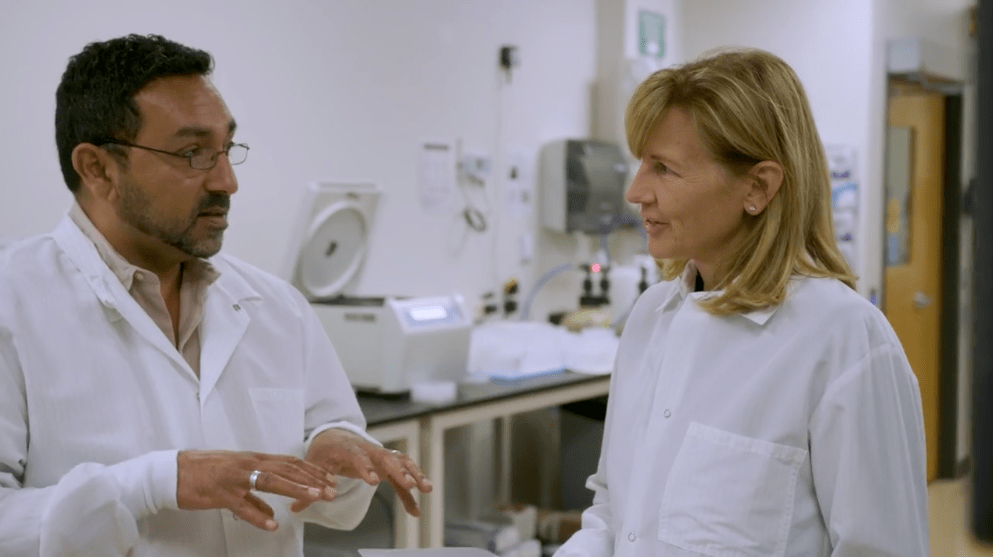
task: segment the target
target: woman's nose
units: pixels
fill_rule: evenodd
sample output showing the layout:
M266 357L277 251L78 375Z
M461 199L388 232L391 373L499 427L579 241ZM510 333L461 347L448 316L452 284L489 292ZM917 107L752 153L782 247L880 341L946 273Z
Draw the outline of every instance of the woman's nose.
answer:
M625 193L626 201L633 204L644 204L651 201L651 193L650 188L646 187L644 183L644 178L640 168Z

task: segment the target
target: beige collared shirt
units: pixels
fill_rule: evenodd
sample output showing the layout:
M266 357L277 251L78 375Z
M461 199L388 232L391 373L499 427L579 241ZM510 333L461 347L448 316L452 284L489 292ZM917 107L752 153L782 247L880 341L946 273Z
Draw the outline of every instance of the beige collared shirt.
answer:
M196 375L200 375L200 357L201 349L198 331L202 317L207 289L220 275L207 260L195 259L183 264L180 291L180 318L177 337L161 291L161 284L156 274L132 264L117 252L94 225L79 205L75 202L69 212L69 216L79 227L86 237L93 242L99 255L136 301L180 353Z

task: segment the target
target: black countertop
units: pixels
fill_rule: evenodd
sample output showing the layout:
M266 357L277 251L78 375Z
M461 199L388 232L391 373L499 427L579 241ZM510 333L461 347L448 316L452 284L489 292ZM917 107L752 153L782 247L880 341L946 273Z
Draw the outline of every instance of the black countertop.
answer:
M587 375L566 371L551 374L528 377L511 381L501 381L467 382L458 384L456 398L451 401L438 404L415 402L406 397L382 397L359 392L357 398L369 427L384 425L394 422L420 417L428 413L460 408L512 397L522 394L543 391L566 385L596 381L605 376L599 375Z

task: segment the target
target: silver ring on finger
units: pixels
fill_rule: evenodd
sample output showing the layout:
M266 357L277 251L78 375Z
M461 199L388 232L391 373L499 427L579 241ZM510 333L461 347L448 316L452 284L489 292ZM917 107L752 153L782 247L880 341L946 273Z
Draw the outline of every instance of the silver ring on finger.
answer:
M255 470L250 473L249 479L249 491L257 491L257 479L261 476L262 472L259 470Z

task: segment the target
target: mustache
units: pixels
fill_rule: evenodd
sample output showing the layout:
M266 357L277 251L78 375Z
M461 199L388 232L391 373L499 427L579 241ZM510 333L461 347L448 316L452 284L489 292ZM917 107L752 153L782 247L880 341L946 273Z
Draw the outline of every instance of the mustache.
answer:
M225 194L209 193L199 204L195 214L199 214L213 208L221 208L225 210L228 210L230 206L230 196Z

